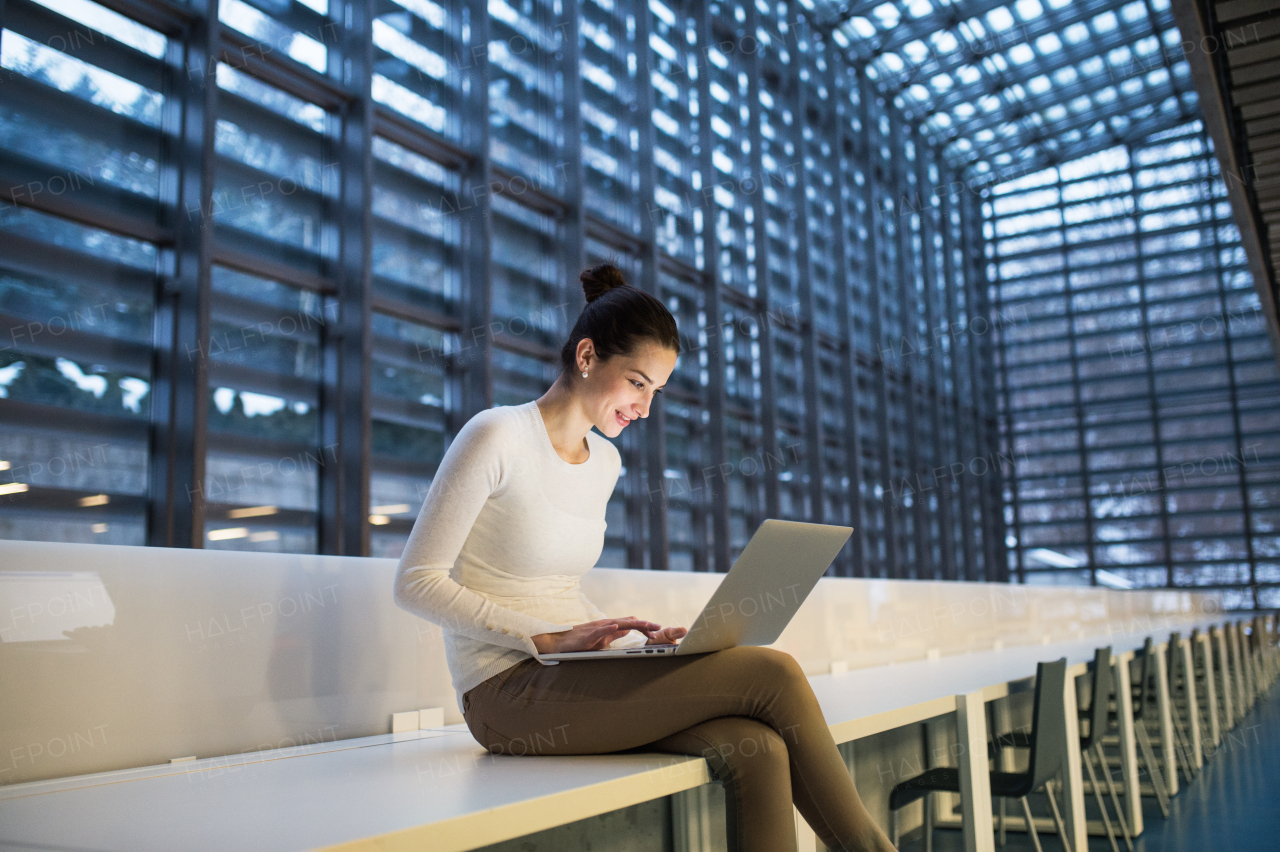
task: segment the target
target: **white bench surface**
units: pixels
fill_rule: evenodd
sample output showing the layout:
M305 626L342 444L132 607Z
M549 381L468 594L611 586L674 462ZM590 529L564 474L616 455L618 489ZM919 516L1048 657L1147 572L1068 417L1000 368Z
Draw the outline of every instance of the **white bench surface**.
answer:
M111 852L182 849L281 852L337 846L385 850L430 848L434 852L460 852L697 787L712 780L702 758L655 753L551 757L493 756L480 747L463 724L428 731L382 736L0 787L0 847L65 848ZM955 711L955 695L984 691L988 700L1007 692L1007 683L1034 675L1036 663L1065 656L1077 667L1091 659L1096 646L1110 644L1117 655L1141 646L1146 632L865 668L810 678L836 740L841 742ZM1170 628L1149 631L1158 644L1167 640ZM1177 626L1186 638L1195 624Z

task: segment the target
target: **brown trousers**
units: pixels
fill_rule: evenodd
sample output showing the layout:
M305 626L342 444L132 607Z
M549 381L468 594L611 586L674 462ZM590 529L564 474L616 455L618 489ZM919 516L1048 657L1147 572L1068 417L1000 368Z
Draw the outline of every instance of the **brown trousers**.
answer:
M703 756L726 791L729 848L735 852L795 852L797 846L792 803L827 847L838 852L887 852L894 848L865 809L803 671L792 655L771 648L743 646L712 653L635 659L566 661L547 667L530 657L463 694L464 716L473 735L489 752L512 755L575 755L637 750Z

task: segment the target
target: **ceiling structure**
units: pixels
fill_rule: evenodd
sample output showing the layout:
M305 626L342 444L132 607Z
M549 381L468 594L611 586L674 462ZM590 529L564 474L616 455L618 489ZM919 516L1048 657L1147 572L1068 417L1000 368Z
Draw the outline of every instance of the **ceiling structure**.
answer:
M816 22L912 123L917 123L966 181L1000 182L1175 126L1198 117L1197 96L1181 54L1180 38L1167 0L1133 0L1120 6L1113 0L912 0L855 0L841 3L813 0Z
M1190 0L1104 0L804 0L817 24L931 142L970 186L994 185L1119 145L1138 143L1152 134L1203 118L1215 142L1224 176L1241 175L1227 187L1278 358L1280 346L1276 269L1280 248L1280 101L1274 94L1280 66L1275 49L1280 37L1280 3L1275 0L1230 0L1212 5L1212 15L1198 14ZM1241 31L1233 40L1226 30Z

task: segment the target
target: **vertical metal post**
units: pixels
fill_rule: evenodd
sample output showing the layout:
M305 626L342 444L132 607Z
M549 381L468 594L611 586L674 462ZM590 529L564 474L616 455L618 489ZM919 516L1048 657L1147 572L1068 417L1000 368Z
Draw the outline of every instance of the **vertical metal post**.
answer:
M792 54L791 83L794 87L796 117L794 142L799 162L792 198L797 234L797 250L796 267L799 274L801 356L803 392L805 411L805 439L808 446L808 492L810 503L809 520L815 523L824 523L824 446L820 411L821 397L818 387L817 348L817 330L814 320L812 273L806 187L807 183L804 130L807 125L806 69L802 68L802 57L812 54L813 46L811 41L808 53L797 50ZM804 26L804 15L797 15L790 25L798 30ZM802 34L797 32L797 48Z
M962 396L968 396L970 406L976 406L979 402L973 397L972 348L966 334L955 335L955 325L960 315L959 296L964 293L968 270L963 266L958 270L955 261L955 252L965 250L965 240L957 247L955 234L958 227L960 215L954 204L951 189L944 187L940 195L944 245L944 272L947 282L948 330L952 340L952 353L954 400L952 426L955 432L957 449L962 456L955 460L968 466L970 460L965 454L965 446L977 447L977 437L964 423L966 405ZM962 551L964 563L956 579L972 580L977 578L977 559L972 505L968 480L962 471L962 478L956 483L960 502L960 526L963 539ZM971 316L972 307L966 293L965 298L965 316ZM970 368L965 383L960 382L966 365ZM968 387L970 394L962 395L962 387Z
M1135 258L1141 329L1146 365L1147 390L1157 477L1162 477L1164 469L1163 440L1160 427L1160 416L1152 352L1144 252L1138 205L1138 178L1132 146L1126 146L1126 154L1128 158L1132 212L1136 225L1134 237ZM1173 584L1173 563L1171 529L1168 508L1169 495L1165 483L1158 483L1156 493L1160 503L1159 511L1161 527L1161 538L1169 586ZM1086 510L1090 506L1086 496Z
M957 579L952 510L952 488L949 482L945 487L932 472L948 461L941 447L943 429L939 421L946 401L939 377L939 362L941 347L936 331L939 327L934 307L938 278L935 233L935 213L926 156L928 149L921 133L917 130L912 134L916 155L916 189L919 202L923 302L928 338L921 349L928 352L928 392L934 454L929 476L933 479L936 498L938 502L938 523L942 564L941 579Z
M192 22L180 38L169 39L165 62L173 90L165 102L163 122L169 167L161 181L164 215L174 228L172 274L161 275L154 310L150 457L148 468L147 544L154 546L202 548L204 536L209 337L211 304L212 200L217 84L214 75L219 42L218 0L191 0Z
M1065 218L1065 202L1063 198L1063 182L1060 172L1057 176L1059 227L1061 238L1063 265L1063 295L1072 388L1072 402L1076 423L1076 449L1079 458L1087 557L1090 585L1097 585L1097 568L1094 549L1095 537L1089 457L1085 440L1086 424L1081 386L1079 365L1080 351L1077 338L1071 279L1072 267ZM1168 584L1172 585L1172 572L1169 568Z
M780 458L777 439L777 415L773 336L770 315L770 291L768 255L768 209L763 190L766 183L763 162L763 141L760 93L760 80L764 70L763 49L752 51L748 66L748 94L750 114L750 174L760 183L753 195L753 238L756 249L755 263L757 291L756 298L764 321L759 324L759 334L761 382L761 440L764 459ZM780 491L777 473L771 464L764 464L761 474L764 480L766 518L780 517ZM754 38L760 24L755 3L744 3L746 32Z
M905 128L900 119L894 116L890 118L890 136L891 168L894 191L889 195L893 200L894 227L897 246L896 267L899 327L904 355L899 359L907 444L907 473L910 481L912 503L908 514L911 518L914 559L909 560L908 579L933 579L930 545L927 534L927 513L922 484L922 467L919 443L917 384L914 369L904 354L908 346L916 355L916 347L906 337L908 331L918 334L916 283L918 275L912 238L911 218L903 213L911 194L905 152L906 139Z
M656 396L644 425L644 479L638 471L636 481L646 498L638 510L631 510L630 515L636 535L628 535L628 560L631 567L644 568L646 553L650 570L669 570L669 552L665 471L666 467L666 418L661 396ZM651 12L646 4L639 4L635 10L636 32L636 72L635 76L636 126L639 137L639 197L645 211L640 220L642 251L640 259L640 288L661 300L663 295L658 280L658 252L652 207L656 183L654 151L656 139L652 118L654 99L651 81L649 36ZM640 536L647 519L647 537ZM689 352L683 358L693 357Z
M729 571L729 491L726 480L719 472L726 461L725 382L725 355L722 331L724 320L720 293L719 248L715 224L717 205L711 190L715 172L712 160L714 141L711 126L710 62L707 55L711 41L710 0L695 0L691 5L696 15L697 46L700 56L697 67L699 116L698 123L698 160L702 181L701 195L704 280L707 291L709 384L707 389L708 427L711 449L711 462L717 472L705 486L711 490L709 513L711 517L713 566L700 566L722 573ZM705 538L705 526L694 529L696 537Z
M1007 554L1004 529L1002 482L997 461L993 460L987 472L975 483L981 508L983 551L983 571L970 579L987 581L1006 580L1008 575ZM992 357L982 335L970 335L970 352L974 402L973 416L977 450L981 453L991 453L996 443L994 437L994 382L991 373ZM971 251L965 279L969 324L966 333L973 331L973 318L986 316L989 312L987 290L989 283L985 267L988 260ZM984 244L981 229L982 216L975 200L966 194L962 208L962 225L965 230L965 245L977 247Z
M475 156L460 173L460 193L472 210L463 227L460 254L462 268L461 325L463 330L490 327L492 303L492 279L490 260L493 225L490 186L489 22L487 0L466 0L463 23L469 28L463 96L463 144ZM460 351L455 363L460 374L461 405L451 411L450 432L456 432L473 415L492 406L492 338L488 335L467 335L466 348Z
M339 165L340 189L334 212L339 234L339 251L334 273L338 314L336 326L323 329L324 368L321 413L322 448L334 447L335 453L322 450L324 462L320 468L320 519L318 538L320 553L356 556L369 555L369 487L371 446L370 389L372 286L371 264L372 142L372 6L351 1L330 7L337 23L338 49L329 53L329 75L355 92L336 118L337 133L331 144Z
M584 177L581 104L582 90L580 69L579 0L559 0L560 13L555 28L560 40L555 64L546 71L562 77L563 143L564 172L566 184L564 189L565 211L562 223L562 252L565 281L559 285L567 288L566 299L575 309L571 316L575 316L586 303L577 279L585 264Z
M994 349L991 334L978 335L978 373L980 380L980 418L983 446L991 459L989 475L984 479L990 512L985 519L984 528L992 571L987 573L983 579L992 582L1007 582L1009 577L1006 537L1007 531L1004 515L1004 480L1002 464L998 458L999 441L994 356ZM987 275L987 265L984 261L979 267L980 274L975 278L975 305L980 316L991 317L990 293L991 285ZM973 246L984 245L983 235L980 229L974 236ZM975 215L974 222L981 222L981 216ZM994 323L988 319L988 327L994 327ZM1016 470L1012 474L1016 484ZM1011 462L1016 460L1011 453Z
M850 273L847 250L848 234L845 214L850 192L846 180L844 154L849 128L842 89L837 83L834 61L827 60L827 85L833 97L835 118L833 150L829 165L834 176L835 210L833 230L837 237L834 255L834 275L837 286L837 316L845 345L840 354L840 373L845 434L846 469L849 484L845 495L852 505L852 576L867 576L865 514L863 502L861 467L862 439L855 370L856 344L851 314Z
M890 495L893 474L888 412L887 369L884 359L881 297L882 291L879 250L881 236L879 218L885 215L879 199L882 195L876 188L884 171L880 150L879 117L875 89L863 70L858 73L861 107L861 118L868 157L864 171L866 178L866 219L869 247L867 251L867 271L870 297L871 337L880 352L873 362L876 373L876 389L878 405L880 480L886 556L883 577L900 578L896 507Z
M1008 361L1002 330L1000 330L1000 345L993 348L993 359L998 361L999 378L997 382L1004 410L1003 425L997 424L995 442L998 448L1001 428L1006 436L1010 457L1016 459L1016 445L1017 437L1014 426L1014 418L1008 372ZM1019 583L1026 584L1026 570L1022 540L1020 493L1020 484L1015 472L1009 487L1011 517L1015 532L1014 556L1016 565L1016 578ZM1000 256L997 249L990 261L996 271L992 288L995 292L995 304L997 316L1003 316L1003 282L1000 270ZM1003 566L1007 577L1008 560L1006 555ZM1003 516L1003 494L999 509ZM968 315L972 323L972 307Z

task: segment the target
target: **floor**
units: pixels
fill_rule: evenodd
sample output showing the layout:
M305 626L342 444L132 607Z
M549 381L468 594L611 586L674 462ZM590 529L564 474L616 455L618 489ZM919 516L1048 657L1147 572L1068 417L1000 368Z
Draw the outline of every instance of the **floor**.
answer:
M1134 852L1275 852L1280 849L1280 686L1273 686L1239 725L1230 731L1195 779L1172 799L1169 819L1164 821L1154 798L1144 797L1145 834L1134 842ZM933 847L936 852L959 852L964 848L959 830L936 830ZM1012 832L1002 852L1028 852L1035 849L1029 837ZM1090 838L1089 852L1112 852L1106 836ZM1055 836L1041 836L1044 852L1060 852L1063 848ZM924 848L921 841L901 844L902 852L918 852ZM1036 813L1047 813L1047 804L1032 802ZM1126 852L1122 837L1117 839L1121 852ZM1096 817L1091 800L1088 811Z

